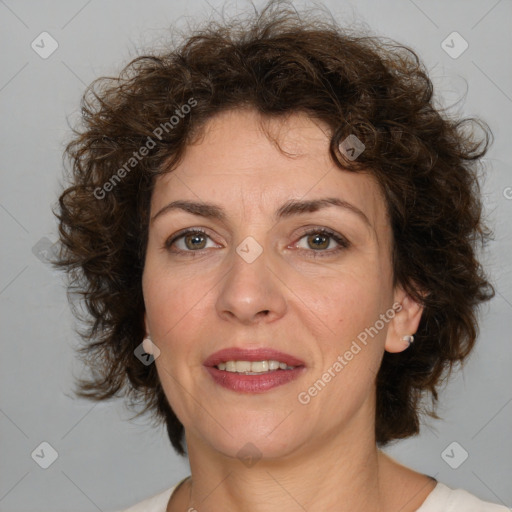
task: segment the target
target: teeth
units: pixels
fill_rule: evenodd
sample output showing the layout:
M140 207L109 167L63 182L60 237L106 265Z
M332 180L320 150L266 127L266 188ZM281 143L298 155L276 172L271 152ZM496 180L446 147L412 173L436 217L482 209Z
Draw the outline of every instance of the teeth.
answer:
M274 360L270 360L268 363L269 370L277 370L279 367L280 369L280 364L278 361Z
M252 362L248 361L228 361L224 363L219 363L216 367L220 370L232 372L251 374L258 374L279 369L283 370L287 370L295 368L294 366L289 366L285 363L274 360L266 360L262 361L256 361Z
M240 361L236 363L237 367L237 371L266 372L269 370L269 362L267 361L262 361L247 363L248 369L244 368L242 365L246 366L246 362L240 362Z

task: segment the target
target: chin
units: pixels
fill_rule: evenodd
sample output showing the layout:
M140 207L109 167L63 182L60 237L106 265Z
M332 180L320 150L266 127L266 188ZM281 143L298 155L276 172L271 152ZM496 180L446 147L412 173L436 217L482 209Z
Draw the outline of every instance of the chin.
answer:
M256 436L245 435L232 438L216 439L210 439L211 446L218 452L227 457L237 459L248 468L251 467L261 460L277 459L281 460L285 458L295 451L296 445L294 441L288 437L286 441L283 439L273 439L263 438Z
M278 421L256 421L252 423L244 421L222 422L222 426L217 425L213 429L211 424L205 426L204 431L195 431L211 449L227 457L238 459L248 467L252 465L261 458L270 459L281 459L292 454L304 441L296 425L279 418Z

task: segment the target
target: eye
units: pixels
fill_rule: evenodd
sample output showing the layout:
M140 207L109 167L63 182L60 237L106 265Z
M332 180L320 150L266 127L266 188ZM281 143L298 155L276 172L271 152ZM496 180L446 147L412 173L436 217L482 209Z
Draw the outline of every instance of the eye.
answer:
M305 249L312 257L322 257L331 256L340 252L350 246L350 244L347 239L337 233L325 228L315 228L304 232L300 240L305 239L307 246ZM337 246L326 251L334 240Z
M165 243L165 248L171 252L192 253L200 251L206 248L207 239L210 238L205 231L199 228L194 228L178 232L177 234L169 238ZM171 251L172 246L177 246L177 251Z
M350 246L348 240L339 234L326 228L313 228L303 233L300 240L305 239L308 246L307 248L296 246L305 251L312 257L324 257L331 256L340 252ZM169 238L165 243L164 248L171 252L178 253L187 254L191 256L208 248L206 244L211 237L203 230L199 228L193 228L181 231ZM328 248L333 245L332 242L337 246ZM218 247L216 244L212 247ZM171 248L176 247L176 249Z

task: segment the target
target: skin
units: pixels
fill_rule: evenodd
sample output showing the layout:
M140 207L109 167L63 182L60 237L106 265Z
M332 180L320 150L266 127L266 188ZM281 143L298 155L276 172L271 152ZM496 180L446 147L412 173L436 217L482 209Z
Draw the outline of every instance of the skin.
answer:
M283 119L264 119L250 109L224 112L208 121L202 137L189 146L177 169L157 178L151 201L151 218L172 200L211 201L226 210L225 222L173 209L151 220L143 279L146 330L161 353L154 361L167 398L185 429L192 478L183 483L169 500L167 511L186 511L193 506L198 512L237 511L360 511L401 512L416 511L434 487L435 480L402 466L377 449L375 441L375 380L384 352L400 352L408 347L402 336L415 333L421 317L421 307L400 288L394 288L391 260L392 234L383 195L371 174L342 171L328 157L329 134L325 126L298 113ZM205 359L217 350L234 346L252 348L269 346L304 360L307 368L298 379L263 393L240 393L218 386L202 366ZM370 327L397 302L403 306L330 382L306 404L298 402L298 394L309 389L366 328ZM275 221L273 212L291 198L312 200L325 197L340 197L363 212L370 224L347 208L331 207ZM348 239L349 246L336 253L337 241L302 234L305 228L328 228ZM264 250L251 264L239 256L235 248L250 235ZM254 445L262 458L249 468L236 455L248 442ZM184 228L203 228L209 236L182 238L166 249L164 242Z

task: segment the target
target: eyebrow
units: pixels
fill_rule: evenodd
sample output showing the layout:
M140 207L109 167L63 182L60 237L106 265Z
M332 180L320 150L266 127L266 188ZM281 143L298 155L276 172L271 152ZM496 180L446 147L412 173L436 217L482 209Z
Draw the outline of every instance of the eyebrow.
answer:
M355 214L360 218L372 229L374 229L368 218L360 209L348 202L339 198L333 197L329 197L312 200L299 200L293 199L288 201L276 210L274 216L274 220L278 220L300 214L315 212L331 206L340 207L350 211ZM225 211L222 207L211 203L182 200L177 200L171 202L158 211L151 219L151 224L157 218L164 214L174 210L181 210L191 214L225 222L227 218Z

